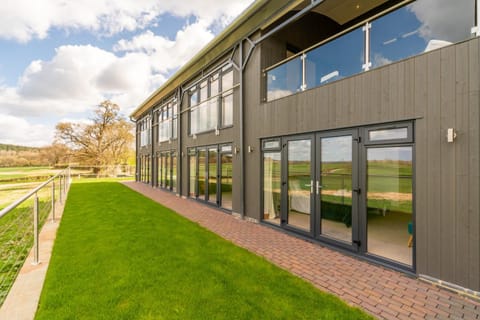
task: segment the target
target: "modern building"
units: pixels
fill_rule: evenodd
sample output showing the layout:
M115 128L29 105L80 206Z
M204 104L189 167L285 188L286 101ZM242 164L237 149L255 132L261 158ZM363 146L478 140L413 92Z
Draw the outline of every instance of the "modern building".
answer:
M479 0L419 0L415 1L341 0L258 0L137 108L131 116L137 123L137 180L240 216L292 233L370 261L475 294L480 292L480 59Z

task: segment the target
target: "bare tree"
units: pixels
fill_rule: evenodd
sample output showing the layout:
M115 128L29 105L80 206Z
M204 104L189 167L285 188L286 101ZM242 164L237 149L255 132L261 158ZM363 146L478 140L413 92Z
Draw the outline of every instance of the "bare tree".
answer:
M56 138L64 143L72 149L77 159L84 163L98 167L106 165L115 165L125 163L134 140L133 129L133 125L126 120L119 114L119 106L107 100L100 103L95 110L90 124L71 123L71 122L58 123L56 127Z

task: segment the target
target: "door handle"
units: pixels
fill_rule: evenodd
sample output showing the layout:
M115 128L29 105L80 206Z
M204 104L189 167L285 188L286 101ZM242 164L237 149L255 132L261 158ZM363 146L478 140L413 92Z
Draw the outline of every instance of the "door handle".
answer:
M313 182L311 179L310 184L306 184L303 186L307 187L310 187L310 193L313 193Z
M320 184L318 180L316 182L316 194L319 195L320 193L320 189L324 186L320 185Z

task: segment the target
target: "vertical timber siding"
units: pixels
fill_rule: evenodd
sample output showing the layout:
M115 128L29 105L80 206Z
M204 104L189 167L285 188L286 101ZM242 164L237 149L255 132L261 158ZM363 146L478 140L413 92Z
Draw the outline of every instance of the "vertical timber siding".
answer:
M264 80L261 70L265 61L263 47L254 51L245 72L245 140L244 151L248 145L254 147L254 153L246 153L246 215L260 220L261 166L260 138L359 126L410 119L415 119L416 165L415 196L416 228L416 273L431 276L475 290L480 291L480 190L479 186L480 174L480 115L479 80L480 39L476 38L389 65L317 88L263 104L260 89ZM446 143L446 128L456 128L457 137L454 143ZM273 54L274 46L270 45L264 47L268 54Z

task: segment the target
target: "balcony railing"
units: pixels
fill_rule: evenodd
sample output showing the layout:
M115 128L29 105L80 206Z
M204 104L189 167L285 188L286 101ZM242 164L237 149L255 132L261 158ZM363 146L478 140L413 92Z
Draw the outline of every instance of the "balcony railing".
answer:
M474 12L478 9L480 0L471 0L449 1L438 3L431 9L431 0L419 0L382 15L375 16L357 26L342 32L332 39L327 39L313 47L299 53L293 57L266 69L267 88L266 99L270 101L325 84L422 53L432 50L479 35L478 21L479 17Z

